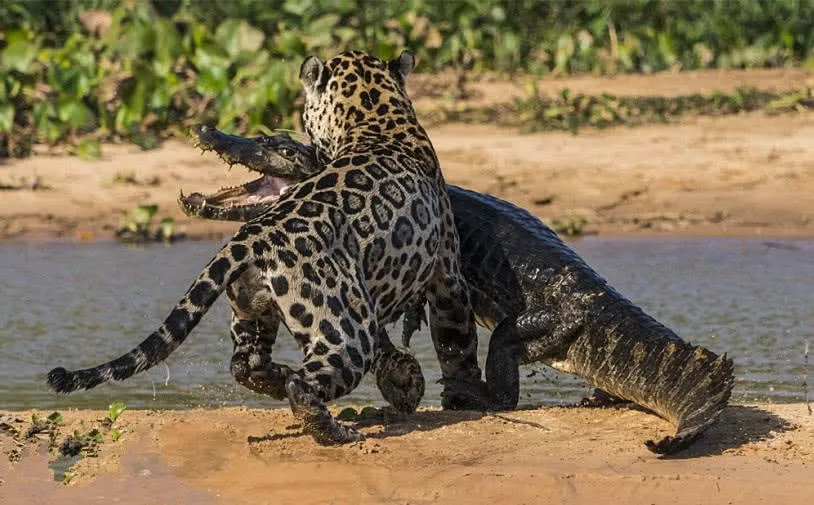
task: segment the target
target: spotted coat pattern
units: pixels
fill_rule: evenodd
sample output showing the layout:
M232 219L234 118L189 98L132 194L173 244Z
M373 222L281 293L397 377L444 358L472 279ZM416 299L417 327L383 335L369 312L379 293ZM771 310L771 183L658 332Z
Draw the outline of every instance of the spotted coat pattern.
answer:
M231 371L242 384L273 396L288 398L295 415L319 443L340 443L360 439L359 433L335 422L322 403L342 396L354 389L371 366L381 326L394 321L413 301L427 296L434 339L444 379L479 381L481 373L476 360L476 336L468 289L459 270L458 239L443 178L432 146L405 92L406 78L414 66L414 58L406 52L388 63L358 52L348 52L324 62L315 57L306 58L299 74L305 90L304 125L319 153L328 163L323 172L294 186L262 215L244 225L205 267L156 332L129 353L97 367L70 372L60 367L49 372L48 382L58 393L93 387L108 380L120 380L158 364L180 345L221 293L227 289L233 302L232 335L236 348ZM304 354L301 371L271 363L271 348L279 321L288 327ZM446 396L445 406L456 408L454 397Z

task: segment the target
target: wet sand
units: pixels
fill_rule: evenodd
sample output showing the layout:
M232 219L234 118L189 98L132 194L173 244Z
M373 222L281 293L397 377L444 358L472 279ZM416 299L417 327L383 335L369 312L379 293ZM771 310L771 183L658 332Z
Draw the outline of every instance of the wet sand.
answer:
M542 408L497 414L424 410L408 417L359 423L368 439L350 446L320 447L302 433L287 409L264 410L239 408L175 411L125 411L114 426L125 432L116 443L106 433L98 457L82 459L74 469L77 475L68 486L54 482L47 452L35 443L25 443L26 457L12 466L4 457L0 467L0 503L10 505L40 503L78 503L315 504L334 503L383 504L468 503L475 505L552 503L585 504L612 502L635 504L705 504L810 503L814 496L814 421L803 404L730 406L719 423L691 448L672 457L659 457L646 450L642 441L671 433L669 424L649 414L631 409ZM85 421L85 430L98 425L105 412L62 411L67 424L60 429L60 438ZM6 453L15 445L10 436L0 434L0 445ZM29 420L31 412L0 413L0 418L7 414Z

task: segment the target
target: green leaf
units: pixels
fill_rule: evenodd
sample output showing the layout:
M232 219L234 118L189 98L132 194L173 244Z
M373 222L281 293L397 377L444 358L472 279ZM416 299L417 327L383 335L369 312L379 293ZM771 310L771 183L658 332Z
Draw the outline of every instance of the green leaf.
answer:
M79 100L71 99L60 101L58 108L58 118L72 127L77 128L87 125L92 120L93 116L92 112Z
M0 104L0 132L10 132L13 126L14 121L15 111L14 106L10 104Z
M101 159L102 151L101 143L95 140L85 139L80 142L76 152L80 158L86 161L97 161Z
M259 50L262 46L265 36L263 32L253 27L247 21L230 19L220 24L216 30L215 34L215 38L219 45L226 52L228 56L234 59L243 52L254 52Z
M183 51L183 47L182 42L177 30L172 22L167 19L159 19L154 27L156 37L159 42L156 46L155 50L156 56L155 61L156 65L160 70L159 74L166 76L171 72L172 64Z
M76 473L67 471L63 474L63 478L62 482L65 486L66 485L70 484L75 478L77 476Z
M305 0L287 0L283 6L283 10L296 16L304 16L308 9L313 7L312 2Z
M94 428L95 429L93 429L87 433L87 438L91 441L98 443L102 443L103 441L103 437L100 431L99 430Z
M111 432L111 440L115 442L119 440L124 432L122 431L124 430L117 429L113 429Z
M47 417L48 422L52 424L57 426L62 425L64 424L64 420L61 414L60 413L55 411Z
M199 74L196 84L196 89L203 94L212 94L217 95L229 85L227 72L230 65L228 58L221 56L211 47L200 47L196 50L194 58L195 64L198 70Z
M163 241L170 241L174 235L174 219L171 217L166 217L161 220L159 227L159 232L160 236Z
M333 40L332 35L332 29L339 24L340 16L336 14L326 14L306 25L305 30L305 36L303 41L308 48L312 49L330 46Z
M113 402L109 407L109 411L107 417L111 423L115 422L118 418L127 408L125 402ZM158 205L139 205L136 210L142 210L148 214L148 221L158 210Z
M25 73L37 55L38 48L35 42L31 40L27 32L23 30L10 30L5 33L5 38L7 45L3 51L0 59L2 62L2 67L7 70L14 70Z
M132 211L131 218L134 224L138 226L148 227L151 221L153 216L157 213L158 205L153 204L151 205L139 205ZM109 418L115 411L113 407L121 405L121 410L124 411L124 404L119 402L110 406ZM115 422L115 417L110 420Z
M306 48L301 36L295 31L288 30L280 33L276 38L274 45L274 49L285 55L296 55L306 53Z

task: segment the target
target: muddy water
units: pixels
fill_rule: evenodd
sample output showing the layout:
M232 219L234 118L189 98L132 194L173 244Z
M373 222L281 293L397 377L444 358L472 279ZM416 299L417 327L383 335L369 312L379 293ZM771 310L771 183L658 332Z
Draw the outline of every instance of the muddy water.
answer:
M213 242L189 242L167 247L129 248L110 243L85 244L0 244L0 409L91 407L102 408L119 399L136 408L176 408L246 404L254 406L284 406L234 385L228 373L231 345L228 335L228 305L221 299L168 363L121 383L100 386L94 390L59 398L45 388L44 374L57 364L72 368L93 366L126 352L154 329L220 245ZM803 342L808 338L814 352L814 241L768 241L760 239L658 239L588 237L571 245L619 290L688 340L734 356L738 380L734 399L741 401L788 402L803 400ZM522 397L523 404L556 404L577 400L589 390L583 382L538 366L524 367ZM424 404L438 404L440 387L434 383L440 376L426 331L413 337L414 350L420 358L429 384ZM296 363L300 355L289 335L281 335L274 353L277 361ZM344 402L382 404L370 377ZM480 342L483 353L488 335L484 333ZM400 327L390 330L394 337L400 335Z

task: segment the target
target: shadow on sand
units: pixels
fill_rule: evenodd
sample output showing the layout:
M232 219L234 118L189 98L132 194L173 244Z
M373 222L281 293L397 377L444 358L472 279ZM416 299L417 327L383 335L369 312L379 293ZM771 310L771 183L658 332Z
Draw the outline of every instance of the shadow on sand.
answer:
M663 459L688 459L721 454L728 450L737 448L749 443L773 438L776 434L795 429L796 425L773 413L751 406L729 406L724 411L720 419L688 447L674 454L659 456ZM487 417L496 417L504 420L528 425L548 431L546 427L533 422L514 418L508 413L469 411L421 411L408 415L398 413L391 409L372 409L368 414L344 419L343 421L357 428L381 426L383 431L366 434L367 439L378 440L402 436L415 431L430 431L464 422L474 421ZM298 424L286 427L295 432L272 434L260 437L250 436L247 441L251 444L305 436ZM518 410L558 409L563 407L542 406L523 408ZM646 411L635 406L615 407L620 410L630 408ZM574 409L584 407L565 407Z
M720 419L705 432L691 445L685 449L675 454L662 456L663 459L686 459L720 454L730 449L738 448L749 443L771 439L777 434L796 429L796 425L777 415L757 407L749 406L729 406L723 412Z

